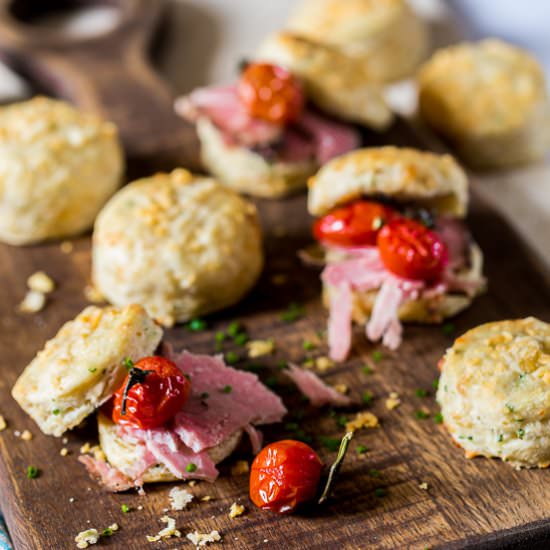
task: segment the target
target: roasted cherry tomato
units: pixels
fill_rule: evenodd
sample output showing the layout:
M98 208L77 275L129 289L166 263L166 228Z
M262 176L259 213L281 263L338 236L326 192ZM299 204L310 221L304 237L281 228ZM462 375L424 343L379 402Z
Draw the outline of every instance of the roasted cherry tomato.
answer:
M383 263L391 272L403 278L428 281L437 280L440 276L448 260L448 248L438 235L422 224L414 220L405 218L399 218L391 221L380 230L377 239L377 243Z
M292 440L284 440L266 446L256 457L252 464L250 478L250 499L260 508L282 514L293 512L298 504L312 499L316 494L322 468L322 463L315 451L303 442Z
M282 125L297 120L304 108L305 98L301 84L290 72L278 66L265 63L251 63L246 67L241 76L238 86L238 92L250 115L277 124Z
M397 212L390 207L379 203L365 200L359 200L342 207L338 208L314 222L313 231L314 237L319 241L323 241L334 245L346 247L357 246L375 245L378 233L383 225L397 216Z
M112 416L114 423L131 425L144 430L161 426L178 413L189 397L191 383L177 366L171 361L163 357L153 356L144 358L134 364L128 361L130 370L123 384L114 396Z

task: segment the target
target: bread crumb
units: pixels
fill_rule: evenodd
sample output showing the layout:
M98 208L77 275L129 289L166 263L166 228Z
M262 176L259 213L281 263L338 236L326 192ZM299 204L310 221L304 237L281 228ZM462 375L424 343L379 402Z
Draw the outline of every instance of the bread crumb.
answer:
M426 482L421 482L418 487L423 490L427 491L429 488L428 483Z
M33 437L32 433L28 430L24 430L21 434L21 439L25 441L29 441L32 440Z
M37 313L43 309L46 303L46 297L44 293L38 292L34 290L29 290L25 296L23 300L18 307L20 312L29 313Z
M60 249L62 253L66 254L70 254L73 250L74 247L72 242L70 241L63 241L60 245Z
M110 525L109 528L111 531L115 532L119 530L119 525L116 523L114 523Z
M364 428L374 428L379 426L379 421L377 417L373 414L367 411L363 411L356 414L355 418L351 421L346 424L346 432L354 432L359 429Z
M339 393L344 394L344 395L348 393L349 390L347 385L340 383L342 384L337 384L333 386L334 390L335 390Z
M248 350L248 354L250 358L256 358L262 356L267 355L272 353L274 349L274 341L270 339L268 340L255 340L249 341L246 345Z
M74 497L70 497L69 500L70 503L72 503L76 500L75 499Z
M322 356L315 359L315 365L317 369L321 372L323 372L333 367L334 366L334 362L329 358L325 356Z
M160 521L167 524L167 526L159 531L157 535L153 536L147 535L146 537L149 542L154 542L158 541L162 539L167 539L173 537L181 537L181 533L176 527L176 523L175 519L166 515L161 517Z
M190 480L188 483L188 484L190 487L194 487L197 483L197 481L195 480Z
M68 443L68 439L67 437L63 437L62 439L62 443L66 445Z
M213 497L209 495L204 495L200 500L203 502L208 502L214 499L213 498Z
M139 511L143 510L143 506L142 505L138 505L137 510Z
M194 497L190 492L185 489L177 487L173 487L170 491L169 496L171 508L173 510L183 510L192 501Z
M4 417L5 416L0 415L0 431L2 431L6 429L7 427L7 423Z
M285 274L276 274L271 277L271 281L274 285L279 286L283 285L287 282L288 278L289 277Z
M87 300L92 303L101 303L105 301L104 297L101 293L95 286L91 285L87 285L84 289L84 295Z
M55 284L52 278L48 276L44 271L38 271L33 274L27 279L27 285L29 289L38 292L45 294L52 292L55 288Z
M77 544L77 548L84 549L91 545L96 544L99 540L100 535L97 529L89 529L79 532L74 540Z
M63 457L67 456L69 453L68 449L65 447L60 450L60 455Z
M94 459L99 461L106 462L106 456L103 450L98 446L95 446L90 449L91 452L93 452Z
M388 410L392 410L398 407L401 403L399 396L396 392L391 392L385 402L386 407Z
M245 510L244 506L235 502L231 505L230 509L229 516L232 520L233 519L240 516L244 514Z
M91 451L92 447L89 442L87 442L83 444L80 449L80 453L83 454L89 453Z
M249 472L249 463L245 460L237 460L231 467L231 475L234 476L241 475L245 474Z
M192 533L189 533L185 536L197 547L204 546L209 543L219 542L221 540L221 536L217 530L214 530L209 533L201 534L196 531Z

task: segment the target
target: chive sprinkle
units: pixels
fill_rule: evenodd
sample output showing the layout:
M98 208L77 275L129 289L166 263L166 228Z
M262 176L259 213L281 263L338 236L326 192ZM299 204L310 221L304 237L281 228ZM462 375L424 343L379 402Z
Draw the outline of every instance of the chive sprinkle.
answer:
M123 360L123 364L127 370L131 370L134 366L134 362L128 357L127 357Z
M455 327L453 323L445 323L442 327L442 331L445 335L449 336L453 334L455 331Z
M27 467L27 478L32 479L33 479L37 478L39 474L39 469L34 466L31 465Z
M379 470L375 469L370 469L369 472L369 476L376 478L382 477L381 476L381 472Z
M52 413L54 415L59 415L60 411L61 410L57 408L53 410Z
M306 351L310 351L314 349L315 349L315 345L310 341L308 340L304 340L303 343L303 349Z
M218 343L220 343L224 341L226 337L226 334L222 331L218 331L215 335L215 341Z
M209 397L209 393L207 392L202 392L200 395L200 399L202 399L203 400L208 398Z
M439 379L436 379L432 381L432 386L436 391L439 387Z
M121 507L121 511L124 513L128 513L130 511L130 507L126 504L122 504Z
M304 314L304 307L294 302L288 305L287 310L280 315L280 319L284 322L291 323L301 318Z
M423 420L429 418L429 413L426 412L422 410L417 410L415 413L415 417L418 419Z
M367 375L369 375L373 373L373 369L367 365L362 368L362 372Z
M197 469L197 465L193 463L188 463L185 469L186 469L186 472L191 473L196 471Z
M381 360L383 357L382 351L376 350L372 352L372 359L377 362Z
M338 439L333 438L325 436L320 436L319 439L322 444L326 448L330 451L334 452L338 450L340 446L340 440Z
M423 398L427 397L428 393L427 390L420 388L419 388L415 390L415 393L416 397Z
M199 332L205 330L207 327L207 322L202 319L196 318L198 319L193 319L188 323L187 328L191 331L195 332Z
M227 385L223 387L221 391L223 392L221 393L227 393L227 394L232 392L232 387L231 385Z
M523 438L525 434L525 430L521 428L517 430L517 434L519 438L519 439L523 439Z
M95 373L97 370L97 368L95 367L92 367L88 368L88 371L91 373Z
M434 418L434 422L437 424L442 424L444 419L442 413L438 412L439 413L435 413Z
M233 364L237 362L238 362L239 358L237 354L233 351L226 352L225 359L228 364Z
M381 498L385 496L386 494L386 490L383 488L376 488L374 492L374 493L377 498Z
M242 328L240 322L236 321L232 321L234 322L231 322L227 329L227 334L232 337L234 338L235 337L241 332Z
M242 346L244 346L248 340L249 339L247 334L245 333L239 333L241 334L237 334L234 338L234 341L237 345Z
M109 537L113 535L113 531L112 528L108 527L104 529L101 534L103 535L101 536L105 536Z
M363 454L367 452L368 452L368 448L364 445L360 444L358 446L357 444L356 450L358 454Z
M362 396L362 400L364 404L369 404L372 402L373 398L373 394L370 391L366 390L368 391L364 391Z
M345 427L348 421L348 419L346 416L342 415L337 418L337 425L341 427Z

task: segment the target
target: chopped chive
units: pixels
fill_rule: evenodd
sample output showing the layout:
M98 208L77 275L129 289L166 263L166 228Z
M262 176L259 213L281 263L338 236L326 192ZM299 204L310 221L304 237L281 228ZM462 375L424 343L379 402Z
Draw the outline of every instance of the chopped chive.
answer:
M415 417L418 419L423 420L429 418L429 414L422 410L417 410L415 413Z
M377 362L381 360L383 357L382 351L376 350L372 352L372 359Z
M287 366L287 362L283 360L282 360L277 363L277 368L280 370L284 370Z
M227 393L227 394L232 392L232 386L230 385L225 385L221 390L222 393Z
M503 442L504 436L503 438L503 434L499 434L498 438L497 439L498 442Z
M523 439L525 434L525 430L521 428L517 430L517 436L521 439Z
M346 416L342 415L337 418L337 425L341 427L345 427L348 421L348 419Z
M434 418L434 422L437 424L442 424L444 419L442 413L438 412L439 413L435 413Z
M301 318L304 314L304 307L294 302L289 304L286 311L280 315L280 319L284 322L290 323L295 321Z
M244 346L248 340L249 339L247 334L245 333L239 333L241 334L237 334L234 338L234 341L237 345Z
M367 452L368 452L368 448L364 445L360 444L358 446L357 444L356 450L358 454L363 454Z
M228 364L233 364L237 362L238 362L239 358L237 354L233 351L228 351L225 355L225 359Z
M60 413L60 409L57 408L53 410L52 413L54 415L59 415Z
M376 488L374 492L374 493L377 498L381 498L385 496L386 494L386 490L383 488Z
M376 478L382 477L381 476L381 472L379 470L375 469L370 469L369 472L369 476Z
M113 531L111 527L108 527L104 529L101 534L102 536L106 536L109 537L113 535Z
M187 325L187 327L190 331L197 332L205 330L207 327L207 322L202 319L196 318L198 319L192 319Z
M95 373L97 370L97 368L95 367L92 367L88 368L88 371L91 373Z
M415 390L415 393L416 397L423 398L427 397L428 393L427 390L420 388L419 388Z
M121 511L124 513L128 513L130 511L130 507L126 504L122 504L121 507Z
M506 403L505 405L507 409L511 412L514 412L515 408L510 404Z
M208 399L209 395L209 393L207 392L203 392L200 394L200 398L201 400Z
M453 323L445 323L442 327L442 332L446 335L450 336L451 335L455 332L455 327Z
M232 321L234 322L231 322L227 329L227 334L232 337L236 337L241 331L241 327L242 329L240 322L236 321Z
M270 388L272 388L278 385L278 380L276 376L269 376L265 381L265 385Z
M373 369L367 365L362 368L362 372L367 375L369 375L373 373Z
M314 349L315 349L315 345L310 341L308 340L304 340L303 343L303 349L306 351L310 351Z
M439 387L439 379L436 379L432 381L432 386L436 391Z
M362 396L362 400L364 404L369 404L372 402L373 398L373 394L370 391L366 390L368 391L364 391Z
M215 335L215 340L217 343L221 343L225 340L226 336L226 334L222 331L218 331Z
M197 465L193 463L188 463L185 469L186 469L186 472L191 473L196 471L197 469Z
M37 478L39 474L39 469L34 466L31 465L27 467L27 478L32 479Z
M330 451L334 452L338 450L340 446L340 440L338 439L333 438L325 436L319 436L319 440L323 445L326 448Z
M123 364L127 370L130 370L135 366L133 361L128 357L127 357L123 360Z

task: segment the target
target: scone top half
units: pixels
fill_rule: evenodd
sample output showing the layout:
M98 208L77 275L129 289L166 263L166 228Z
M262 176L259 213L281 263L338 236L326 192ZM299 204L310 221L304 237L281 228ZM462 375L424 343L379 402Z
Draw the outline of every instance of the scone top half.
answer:
M472 329L457 339L439 363L441 374L437 395L446 427L456 443L464 449L468 459L477 456L498 457L516 467L546 467L550 465L550 325L533 317L488 323Z
M137 360L154 352L162 338L162 331L139 305L130 305L123 308L89 306L83 310L74 320L67 322L36 356L23 372L12 389L12 396L46 434L60 436L66 431L80 424L83 420L111 397L121 384L127 372L124 363L125 359Z
M350 319L366 325L367 336L374 341L381 339L389 348L396 348L401 342L401 328L399 321L439 322L465 308L483 287L481 252L472 240L464 221L468 204L468 184L466 174L451 156L434 154L413 149L388 147L362 149L340 157L325 165L309 182L308 210L311 214L319 217L314 225L314 235L323 249L326 266L322 275L325 300L331 311L329 323L329 340L332 358L340 361L347 356L351 344Z

